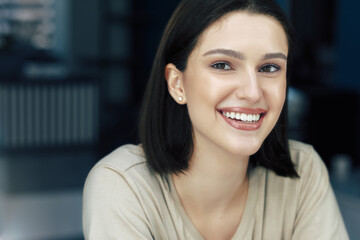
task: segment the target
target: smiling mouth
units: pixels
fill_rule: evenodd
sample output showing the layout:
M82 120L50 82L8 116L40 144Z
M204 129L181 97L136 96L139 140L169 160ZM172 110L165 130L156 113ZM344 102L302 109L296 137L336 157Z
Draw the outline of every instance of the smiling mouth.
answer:
M229 119L244 123L255 123L259 122L261 118L266 114L264 113L249 114L245 113L229 111L219 110L217 111L225 117Z

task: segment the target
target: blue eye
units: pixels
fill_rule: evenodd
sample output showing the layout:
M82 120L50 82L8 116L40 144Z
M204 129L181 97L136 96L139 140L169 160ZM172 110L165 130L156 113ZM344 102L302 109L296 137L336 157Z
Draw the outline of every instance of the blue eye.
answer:
M216 69L223 70L230 70L232 69L229 63L225 62L218 62L213 64L212 63L211 67Z
M274 64L267 64L263 66L262 66L259 71L260 72L272 73L276 72L280 70L280 67L278 65Z

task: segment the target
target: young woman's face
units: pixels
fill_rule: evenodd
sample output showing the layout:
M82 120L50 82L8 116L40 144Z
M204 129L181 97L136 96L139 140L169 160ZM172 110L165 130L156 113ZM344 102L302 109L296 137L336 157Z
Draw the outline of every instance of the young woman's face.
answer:
M276 123L282 110L286 94L286 72L288 47L286 34L278 21L268 16L256 14L251 15L245 12L236 12L225 16L210 26L201 36L196 47L190 55L188 60L187 67L183 74L183 84L186 101L194 133L195 152L198 147L205 147L204 149L220 150L235 155L244 155L249 156L257 151Z

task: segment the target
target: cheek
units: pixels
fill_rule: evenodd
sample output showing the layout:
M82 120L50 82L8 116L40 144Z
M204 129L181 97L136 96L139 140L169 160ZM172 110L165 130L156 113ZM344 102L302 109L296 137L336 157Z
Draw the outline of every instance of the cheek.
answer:
M285 101L286 95L286 86L284 86L280 88L279 89L277 94L274 98L276 102L277 103L273 103L276 104L278 108L282 109Z
M279 111L281 111L283 107L285 101L286 95L286 82L284 81L279 81L279 82L272 84L268 84L270 85L266 86L266 98L268 101L268 103L272 109Z
M200 71L196 74L188 74L184 80L184 87L188 105L213 105L217 103L221 98L223 86L221 85L221 81L215 77Z
M221 101L222 101L224 89L219 85L219 80L205 74L196 74L192 75L188 75L184 82L185 82L185 91L187 102L187 106L190 118L193 124L197 126L203 126L211 123L210 119L216 118L217 113L216 108Z

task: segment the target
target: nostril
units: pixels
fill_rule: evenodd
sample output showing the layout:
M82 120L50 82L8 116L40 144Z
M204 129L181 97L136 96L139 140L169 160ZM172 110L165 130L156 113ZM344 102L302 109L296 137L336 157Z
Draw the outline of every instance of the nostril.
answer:
M262 93L261 91L257 91L246 89L242 89L236 93L236 97L239 99L243 99L253 102L255 102L262 98Z

